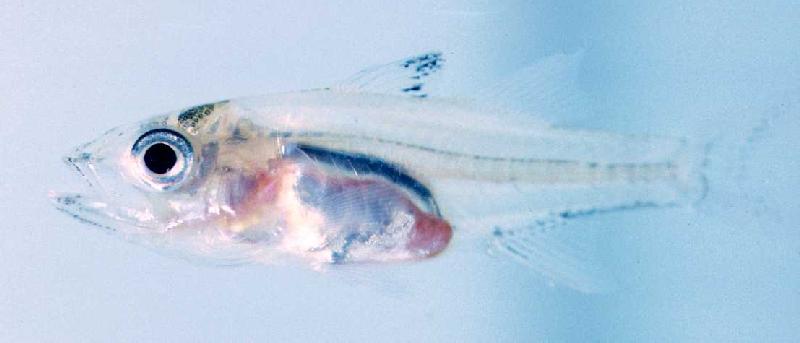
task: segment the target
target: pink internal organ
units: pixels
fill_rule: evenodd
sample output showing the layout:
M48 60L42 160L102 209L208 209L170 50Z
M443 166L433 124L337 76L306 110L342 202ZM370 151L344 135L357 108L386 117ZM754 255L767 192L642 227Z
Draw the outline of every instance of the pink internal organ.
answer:
M327 177L323 179L302 180L297 189L302 190L309 186L316 187L311 191L301 191L305 202L317 208L325 214L332 258L334 262L342 262L372 260L410 259L431 257L445 249L452 235L451 227L446 221L432 214L423 211L409 199L408 194L389 182L381 179L359 179L344 177L335 178Z
M331 175L309 165L287 161L281 161L268 170L262 170L251 176L238 175L227 185L229 197L228 202L236 214L227 219L227 226L235 225L251 228L238 231L242 237L252 236L257 227L278 225L289 231L294 229L288 213L278 213L288 207L279 205L289 195L297 200L290 201L321 215L323 223L319 229L324 242L321 246L309 247L313 251L330 250L330 260L335 263L368 262L425 258L435 256L446 248L452 236L451 226L442 218L421 209L409 198L409 194L390 182L376 177L358 177Z

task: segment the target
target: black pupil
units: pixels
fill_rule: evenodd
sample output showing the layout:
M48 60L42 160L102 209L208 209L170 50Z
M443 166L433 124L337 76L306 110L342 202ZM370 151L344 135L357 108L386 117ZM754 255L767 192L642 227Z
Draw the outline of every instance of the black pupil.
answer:
M171 147L166 144L158 143L147 148L144 157L145 166L152 172L156 174L164 174L174 167L177 161L177 156L175 151Z

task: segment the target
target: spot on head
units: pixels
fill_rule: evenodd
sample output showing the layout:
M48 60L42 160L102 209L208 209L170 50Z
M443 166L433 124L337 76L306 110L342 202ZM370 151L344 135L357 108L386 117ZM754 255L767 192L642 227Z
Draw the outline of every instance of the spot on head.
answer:
M205 104L189 108L178 115L178 121L181 126L185 129L191 132L197 129L199 123L205 118L212 114L216 106L226 103L228 101L223 101L217 103Z

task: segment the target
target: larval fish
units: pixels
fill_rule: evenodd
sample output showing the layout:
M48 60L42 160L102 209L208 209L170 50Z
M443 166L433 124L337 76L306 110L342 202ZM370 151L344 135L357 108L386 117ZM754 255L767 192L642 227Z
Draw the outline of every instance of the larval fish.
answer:
M316 268L329 264L418 260L439 255L460 240L480 236L549 279L580 290L593 290L593 280L556 247L561 246L542 228L569 217L617 209L682 204L699 194L698 153L681 139L638 137L551 127L529 115L509 110L485 100L451 100L429 95L427 82L441 74L444 63L441 53L428 53L364 70L338 85L321 89L220 101L171 112L134 124L115 128L79 147L64 160L90 183L88 194L50 193L59 209L82 221L114 232L128 239L161 248L182 251L222 263L299 261ZM518 82L504 86L511 91L529 84Z

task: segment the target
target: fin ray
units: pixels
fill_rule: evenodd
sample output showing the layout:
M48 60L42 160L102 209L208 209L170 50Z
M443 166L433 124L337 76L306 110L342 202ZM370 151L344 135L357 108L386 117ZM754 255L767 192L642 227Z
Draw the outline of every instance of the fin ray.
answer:
M581 247L562 237L564 232L563 222L554 218L545 224L535 224L524 226L504 228L496 228L493 235L492 247L504 253L513 260L532 270L551 283L564 286L585 293L599 293L611 290L614 286L614 281L609 274L604 271L597 258L592 258L592 250L587 247Z
M332 87L336 90L350 92L360 92L408 96L418 98L425 98L430 95L428 84L440 74L444 61L441 52L432 51L381 65L375 66L365 69Z
M579 69L583 59L584 49L571 53L563 53L551 55L538 60L508 75L490 83L479 92L478 102L498 106L518 112L520 118L530 117L534 114L553 123L557 124L565 118L588 113L589 109L588 102L585 95L581 92L578 83Z
M594 227L572 227L580 224L576 218L604 213L646 208L669 207L685 203L689 200L682 190L669 183L628 183L597 185L537 185L517 183L513 184L440 180L433 184L434 192L439 198L444 217L448 218L461 236L484 240L489 235L492 250L499 252L551 283L587 293L605 292L614 289L614 280L604 269L597 255L599 231Z

